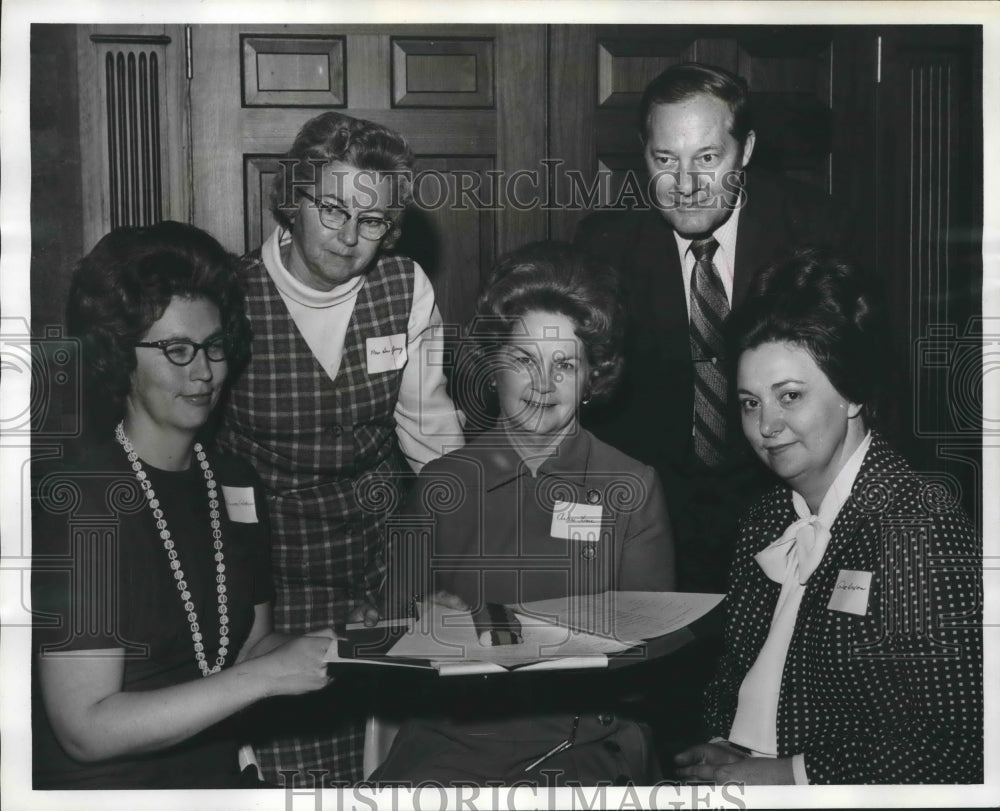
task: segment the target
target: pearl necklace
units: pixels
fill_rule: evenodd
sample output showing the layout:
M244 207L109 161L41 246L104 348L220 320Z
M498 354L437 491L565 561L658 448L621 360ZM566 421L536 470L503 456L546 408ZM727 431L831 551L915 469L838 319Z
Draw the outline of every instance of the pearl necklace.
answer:
M115 429L115 437L124 450L151 509L172 569L174 578L189 621L197 663L203 677L219 672L224 664L229 644L225 569L219 507L214 477L201 444L196 442L194 449L205 478L208 494L213 542L215 552L219 623L219 648L214 667L208 668L198 618L171 536L155 493L142 466L137 453L124 432L123 425L121 421Z

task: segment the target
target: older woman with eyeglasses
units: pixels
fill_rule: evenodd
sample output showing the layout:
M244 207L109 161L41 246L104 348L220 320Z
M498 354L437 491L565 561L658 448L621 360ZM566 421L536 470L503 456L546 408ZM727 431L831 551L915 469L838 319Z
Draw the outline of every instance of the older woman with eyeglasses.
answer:
M35 643L37 655L33 738L34 788L205 788L253 784L241 776L236 752L244 737L236 714L265 697L316 691L329 683L323 657L334 634L328 629L295 638L272 632L270 567L265 504L257 477L246 463L208 447L203 431L233 369L246 357L248 332L234 259L212 237L192 226L167 221L147 228L121 228L104 237L74 271L68 315L69 332L80 341L89 390L101 401L89 438L64 462L37 472L33 516Z
M277 628L296 634L354 617L375 621L374 599L385 575L382 530L391 501L379 495L427 462L465 443L458 415L448 395L441 360L444 348L433 288L418 263L390 251L400 234L400 220L411 195L413 153L401 135L377 124L330 111L306 122L280 164L272 191L271 211L279 225L261 247L243 258L241 273L247 288L247 308L254 334L251 363L233 385L219 439L221 446L251 461L264 483L273 522ZM361 780L364 712L359 703L334 718L328 705L310 700L294 707L286 702L275 715L273 737L254 744L266 776L278 782L295 772L294 785L313 785L307 769L325 769L331 782Z

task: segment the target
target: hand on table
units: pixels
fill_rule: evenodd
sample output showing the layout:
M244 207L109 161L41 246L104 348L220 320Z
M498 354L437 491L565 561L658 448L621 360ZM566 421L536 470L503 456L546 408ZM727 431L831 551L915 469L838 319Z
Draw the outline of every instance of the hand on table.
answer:
M352 623L363 622L366 627L373 627L378 623L384 612L380 607L369 602L365 602L355 607L348 615L347 622ZM424 598L423 603L435 603L455 610L464 611L471 610L462 598L454 594L444 591L439 591Z
M676 773L688 782L697 783L713 783L717 785L728 783L740 783L748 785L780 785L795 784L791 757L779 758L752 757L722 741L715 743L700 744L675 755Z
M716 743L698 744L676 755L674 761L677 767L676 773L690 782L716 782L716 771L720 768L740 761L748 757L744 753L732 747L727 742L721 741Z
M347 622L352 623L362 622L367 627L373 627L378 623L381 617L381 612L378 606L371 603L366 602L355 607L348 615Z
M468 611L471 609L464 600L459 596L449 592L441 590L427 596L424 600L425 603L434 603L452 609L459 611Z

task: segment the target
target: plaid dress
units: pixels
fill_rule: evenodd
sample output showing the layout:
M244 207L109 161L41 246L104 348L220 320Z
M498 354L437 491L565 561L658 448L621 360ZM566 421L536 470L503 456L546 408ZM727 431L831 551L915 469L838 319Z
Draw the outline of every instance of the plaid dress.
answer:
M350 609L376 592L386 571L380 531L387 515L378 496L380 479L391 479L403 464L396 438L394 412L403 370L368 374L366 339L407 333L414 283L414 265L407 257L383 256L365 278L348 325L340 369L334 381L324 371L295 325L257 250L242 260L247 309L254 333L251 362L231 387L218 442L225 449L251 461L265 485L271 526L275 591L274 619L276 631L297 634L343 621ZM280 721L289 734L254 746L266 779L283 784L282 771L300 770L295 784L311 785L303 769L328 770L327 780L354 781L360 780L364 720L332 712L333 694L322 693L315 696L281 700ZM311 728L315 734L298 733Z

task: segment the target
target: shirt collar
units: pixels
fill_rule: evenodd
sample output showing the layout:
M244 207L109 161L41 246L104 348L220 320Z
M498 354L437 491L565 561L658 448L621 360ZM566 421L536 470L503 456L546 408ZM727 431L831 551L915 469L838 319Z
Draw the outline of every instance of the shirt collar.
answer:
M847 501L864 460L872 440L872 434L870 430L844 465L823 497L817 516L822 524L828 528L832 527L843 505ZM804 518L810 516L811 512L802 496L793 490L792 499L793 505L799 517Z
M291 232L278 226L261 248L261 254L265 267L273 281L283 295L306 307L320 309L334 306L354 297L366 279L363 274L327 291L316 290L304 284L292 275L285 266L281 257L281 248L290 243L292 238Z
M721 226L711 234L719 244L720 248L729 259L731 265L734 261L739 217L742 208L738 206ZM684 238L674 230L675 239L681 255L685 256L690 249L691 244L694 240Z
M523 476L532 476L530 468L510 442L507 434L502 427L496 427L483 435L483 442L489 448L484 452L489 463L484 470L484 486L488 492ZM585 483L588 469L591 443L588 432L579 427L567 435L553 454L544 459L538 469L538 476L549 476L556 477L581 486Z

